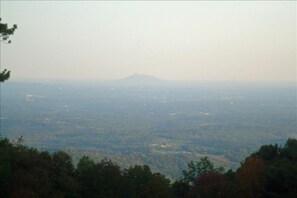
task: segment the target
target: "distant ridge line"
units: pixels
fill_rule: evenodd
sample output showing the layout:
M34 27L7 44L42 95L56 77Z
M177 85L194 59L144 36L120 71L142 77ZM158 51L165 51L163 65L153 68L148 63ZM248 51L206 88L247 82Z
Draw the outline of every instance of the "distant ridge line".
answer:
M122 79L120 80L130 80L132 79L135 80L133 79L138 80L153 80L162 81L162 80L154 76L150 75L143 74L139 74L135 73L135 74L129 76Z
M156 77L151 75L141 74L134 74L132 75L131 75L122 79L115 81L115 83L117 83L121 85L136 86L156 86L164 84L166 81L160 79Z

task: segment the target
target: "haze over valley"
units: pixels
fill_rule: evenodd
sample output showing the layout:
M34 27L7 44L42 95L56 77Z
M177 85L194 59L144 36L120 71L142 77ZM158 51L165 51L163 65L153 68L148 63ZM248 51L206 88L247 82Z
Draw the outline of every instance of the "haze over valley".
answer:
M180 83L161 80L155 77L146 75L133 75L117 81L101 82L65 81L55 82L42 81L38 82L18 81L9 81L1 86L1 135L14 139L23 136L26 144L42 150L56 151L60 149L68 151L77 159L84 154L92 156L97 160L107 157L112 159L124 166L135 164L149 164L153 169L175 178L179 177L180 170L185 168L187 162L192 159L198 159L202 156L209 156L214 162L227 168L236 168L243 159L261 145L267 143L284 143L289 137L296 138L296 85L292 83L275 84L271 83L191 83Z

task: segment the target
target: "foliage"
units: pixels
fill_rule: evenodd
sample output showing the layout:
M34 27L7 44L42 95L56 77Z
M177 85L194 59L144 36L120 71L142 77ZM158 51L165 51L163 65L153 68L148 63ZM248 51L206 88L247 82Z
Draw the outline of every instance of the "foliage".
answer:
M50 195L58 197L76 197L77 193L77 187L73 171L72 161L69 155L62 152L58 152L51 155L47 152L39 152L35 149L29 148L19 144L14 144L5 139L0 139L0 149L1 157L0 170L1 179L0 186L0 197L16 197L21 193L27 194L30 197L50 197Z
M240 196L241 197L249 198L250 197L262 197L264 192L264 187L265 179L264 175L265 167L265 163L263 159L254 157L248 157L237 172L236 177L236 184L238 185L237 189Z
M13 143L6 138L0 138L0 197L46 197L86 197L119 198L123 197L128 198L160 198L170 198L223 197L295 197L297 193L297 161L296 157L297 147L297 143L296 139L289 139L283 147L276 145L265 145L244 160L241 165L235 172L230 170L223 174L222 168L216 168L210 160L206 157L202 158L197 162L190 161L188 169L183 171L184 177L170 184L170 180L160 173L153 173L148 165L138 165L132 166L123 170L116 164L110 160L104 159L97 164L87 156L83 156L79 161L76 168L73 164L72 159L67 153L60 151L52 153L45 151L41 152L33 148L28 148L22 144L22 138Z
M274 159L278 157L279 155L279 150L278 145L264 145L259 149L260 150L252 154L252 156L259 157L264 160L269 161Z
M156 197L154 198L162 197L167 198L165 197L170 197L170 180L169 180L163 175L159 173L152 173L149 166L145 165L141 166L137 165L127 169L124 171L124 175L133 186L135 193L133 196L138 197L152 197L150 198Z
M41 152L31 148L24 146L18 141L14 143L5 138L0 138L0 197L19 197L20 193L24 197L98 197L102 198L117 197L165 197L170 197L170 182L165 176L158 173L152 173L148 166L135 166L122 171L119 166L109 160L105 159L98 163L86 156L82 157L75 168L73 164L72 159L67 153L61 151L55 152L51 154L45 151Z
M7 24L3 23L1 23L1 17L0 19L0 41L3 43L11 43L11 40L9 40L9 36L13 35L15 30L17 29L17 25L14 24L13 27L9 28ZM4 81L9 79L10 75L10 71L7 71L7 69L2 70L4 71L0 71L0 82L4 82Z
M293 139L289 138L284 147L281 151L280 153L280 157L287 158L291 161L297 162L297 140L295 139Z
M10 75L10 71L7 71L7 69L5 69L1 72L0 73L0 82L3 82L9 79Z
M205 198L220 197L222 193L222 190L224 186L225 182L223 174L221 174L217 172L210 172L208 173L207 173L198 177L196 181L195 186L192 188L190 194L189 192L189 197L201 197Z
M187 170L183 171L184 175L183 180L174 182L172 186L172 190L174 197L238 197L246 198L255 197L295 197L297 193L297 160L296 156L297 152L297 139L288 139L285 145L282 147L278 145L263 145L260 149L249 156L244 160L239 168L234 172L230 170L223 174L221 171L218 171L211 162L204 158L202 158L198 163L190 162ZM193 182L192 185L187 185L189 181Z
M215 168L213 163L210 161L209 161L208 157L202 157L199 162L194 163L192 160L189 164L188 162L188 169L182 171L183 175L183 180L191 185L192 185L196 182L197 178L203 175L211 173L220 173L224 171L223 167Z
M85 197L122 197L122 190L124 187L124 185L120 169L121 168L109 160L104 159L99 163L95 164L90 160L84 160L88 163L83 164L87 166L82 169L81 165L78 169L79 174L78 177L81 187L81 194ZM80 164L83 162L80 160Z
M15 30L17 29L17 25L15 24L14 23L13 27L9 28L7 24L1 22L2 20L0 17L0 36L1 42L5 42L10 43L12 42L9 40L8 40L10 35L13 35Z
M179 198L186 197L189 191L190 191L190 187L189 183L184 181L184 180L180 179L182 180L176 180L172 185L171 190L172 188L172 193L175 198Z

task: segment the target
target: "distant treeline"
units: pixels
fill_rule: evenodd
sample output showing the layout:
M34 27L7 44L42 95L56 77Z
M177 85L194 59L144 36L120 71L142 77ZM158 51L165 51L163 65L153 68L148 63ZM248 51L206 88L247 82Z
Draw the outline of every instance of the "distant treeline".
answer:
M225 171L221 167L217 168L207 157L201 158L200 161L188 163L188 168L182 171L182 178L173 182L160 173L153 173L148 165L141 166L136 165L126 169L122 169L116 164L109 160L105 159L98 163L86 156L82 157L75 168L72 159L67 153L59 151L51 154L45 150L41 152L36 149L27 147L23 145L21 140L16 142L0 137L0 197L23 198L40 197L44 198L51 197L67 197L71 198L80 197L93 198L91 197L110 198L116 197L131 198L165 198L173 197L177 198L208 197L244 197L248 198L259 197L296 197L297 193L297 139L288 139L284 146L274 145L264 145L259 150L247 157L236 171L231 170Z

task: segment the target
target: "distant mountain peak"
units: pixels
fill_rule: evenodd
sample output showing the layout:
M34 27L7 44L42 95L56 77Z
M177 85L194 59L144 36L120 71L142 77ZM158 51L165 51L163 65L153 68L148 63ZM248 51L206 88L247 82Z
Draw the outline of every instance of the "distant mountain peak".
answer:
M122 79L118 81L120 83L124 85L124 84L129 85L137 86L148 85L157 85L163 83L164 81L154 76L143 74L138 74L136 73L132 75Z
M142 81L161 81L160 79L154 76L143 74L138 74L136 73L123 79L121 80L135 80L139 81L137 80Z

